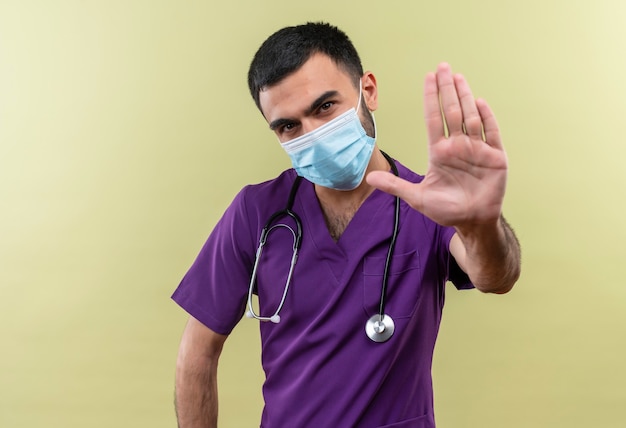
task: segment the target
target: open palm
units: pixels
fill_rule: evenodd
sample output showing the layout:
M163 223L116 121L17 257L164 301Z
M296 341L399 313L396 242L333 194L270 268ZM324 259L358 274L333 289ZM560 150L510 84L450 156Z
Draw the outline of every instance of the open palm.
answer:
M452 74L449 65L444 63L439 65L436 73L429 73L425 78L424 97L425 119L428 133L429 163L424 180L418 185L380 171L370 173L367 178L368 184L400 197L411 206L442 225L460 227L493 222L500 217L505 190L507 170L507 158L503 148L497 122L490 108L484 100L475 100L469 86L463 76Z

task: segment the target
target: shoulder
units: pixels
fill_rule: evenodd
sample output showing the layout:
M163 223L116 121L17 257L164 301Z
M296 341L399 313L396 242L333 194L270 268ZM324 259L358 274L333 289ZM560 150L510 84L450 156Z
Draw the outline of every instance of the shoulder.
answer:
M245 185L237 195L232 204L238 210L242 210L248 218L261 217L266 217L268 213L272 213L285 207L287 203L289 193L297 175L293 169L284 170L278 177L260 183Z
M260 230L271 214L285 208L291 184L295 180L296 174L294 170L286 170L276 178L260 183L247 185L240 190L222 215L211 234L210 241L216 245L234 246L240 249L250 249L250 257L254 260L253 248L258 235L258 230Z
M247 203L259 203L269 204L272 200L277 199L281 200L285 199L294 182L297 175L294 169L289 169L284 171L275 178L259 183L246 185L240 192L240 195L245 198Z

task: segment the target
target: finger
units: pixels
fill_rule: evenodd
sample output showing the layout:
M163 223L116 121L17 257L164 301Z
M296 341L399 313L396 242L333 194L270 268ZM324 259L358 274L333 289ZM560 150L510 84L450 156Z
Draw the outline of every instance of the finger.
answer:
M458 95L450 67L446 62L439 65L437 72L437 83L441 100L441 104L445 121L449 135L457 134L463 132L463 115Z
M407 202L413 209L421 210L422 206L421 188L420 188L419 184L413 183L396 176L389 172L383 171L371 171L366 177L366 182L372 186L380 190L400 198Z
M424 86L424 114L429 142L433 143L439 140L445 136L445 129L440 105L439 94L436 77L435 73L428 73L426 76Z
M483 138L483 126L481 117L471 90L465 78L459 74L454 74L454 81L458 95L462 111L464 129L467 135L473 138Z
M495 148L503 149L502 141L498 124L493 112L485 100L480 99L476 101L477 108L481 117L484 129L486 143Z

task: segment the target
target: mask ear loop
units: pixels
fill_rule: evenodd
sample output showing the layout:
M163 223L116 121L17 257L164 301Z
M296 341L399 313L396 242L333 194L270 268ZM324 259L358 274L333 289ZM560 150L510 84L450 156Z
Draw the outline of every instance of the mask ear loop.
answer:
M356 113L358 117L358 112L360 107L362 103L366 105L366 109L368 107L367 106L363 97L363 93L362 82L359 78L359 96L356 111ZM374 136L371 138L377 139L377 127L375 117L373 112L368 109L368 112L372 121L374 129Z
M362 82L360 78L359 81L359 93L356 110L356 113L357 115L360 108L362 102L364 102L364 100L362 96Z

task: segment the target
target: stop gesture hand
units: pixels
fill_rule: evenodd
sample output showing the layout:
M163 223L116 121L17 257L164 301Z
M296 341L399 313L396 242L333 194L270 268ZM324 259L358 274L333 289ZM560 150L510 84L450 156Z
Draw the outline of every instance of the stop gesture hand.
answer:
M412 207L441 225L457 227L457 231L497 222L500 217L505 190L507 170L507 158L501 142L500 134L495 117L485 100L475 100L469 86L464 77L458 74L453 75L448 64L439 65L436 73L430 73L426 76L424 91L424 108L428 136L429 158L428 168L423 181L419 185L380 171L371 172L366 179L369 184L403 199Z

